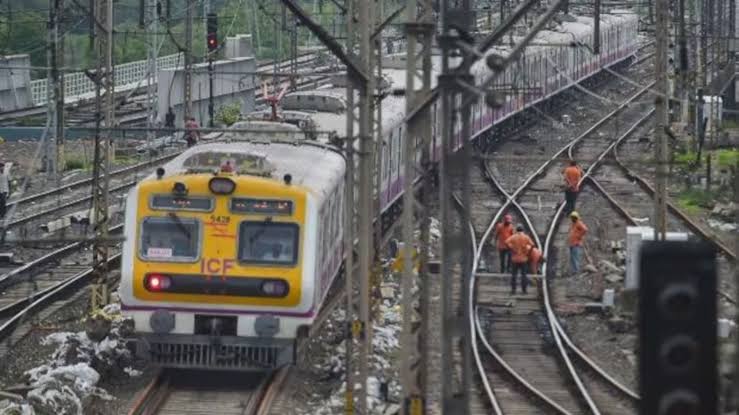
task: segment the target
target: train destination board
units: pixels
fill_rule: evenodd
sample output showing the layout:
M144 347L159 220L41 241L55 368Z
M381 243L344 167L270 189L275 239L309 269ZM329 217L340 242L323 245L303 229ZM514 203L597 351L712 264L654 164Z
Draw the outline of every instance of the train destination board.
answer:
M241 198L234 198L231 202L231 211L239 213L270 214L271 215L292 215L293 209L293 202L288 200L263 199Z

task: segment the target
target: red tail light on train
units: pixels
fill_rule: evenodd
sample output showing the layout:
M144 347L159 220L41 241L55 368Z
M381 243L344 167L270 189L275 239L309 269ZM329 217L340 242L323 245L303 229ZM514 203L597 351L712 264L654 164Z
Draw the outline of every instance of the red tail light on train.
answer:
M145 277L144 282L145 287L150 291L160 291L167 290L171 285L171 278L168 276L160 274L150 274Z

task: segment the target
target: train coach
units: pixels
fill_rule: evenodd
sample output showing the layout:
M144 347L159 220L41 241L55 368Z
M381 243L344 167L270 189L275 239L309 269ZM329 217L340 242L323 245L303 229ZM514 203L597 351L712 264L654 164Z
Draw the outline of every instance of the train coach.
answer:
M122 273L119 291L123 313L133 319L137 335L137 352L157 364L169 367L253 370L271 369L294 361L296 339L303 337L315 317L342 262L343 201L345 161L341 154L328 147L309 143L302 145L273 144L267 145L234 142L200 145L188 150L141 182L129 193L126 205Z
M159 365L175 367L257 370L271 369L294 361L296 344L315 319L342 264L343 186L345 160L336 148L306 141L298 145L236 142L200 145L192 148L137 185L128 195L125 223L126 241L124 245L120 292L122 311L133 319L139 336L138 351ZM601 15L601 54L592 54L592 18L578 17L538 34L524 55L503 73L494 87L504 89L512 87L524 92L506 97L500 108L491 109L481 99L472 106L472 139L519 112L632 55L637 49L637 16L629 12L616 12ZM395 214L406 178L402 176L405 104L403 96L389 95L383 98L380 191L376 196L384 218ZM346 133L345 83L286 95L282 101L283 109L310 115L310 124L320 131L331 131L341 138ZM439 161L439 106L432 106L431 147L432 161ZM406 72L397 68L383 71L392 88L404 89ZM491 75L483 60L472 66L472 73L478 84ZM500 46L489 52L505 55L509 50ZM457 145L463 143L458 130L454 131ZM439 61L437 56L432 60L438 75Z

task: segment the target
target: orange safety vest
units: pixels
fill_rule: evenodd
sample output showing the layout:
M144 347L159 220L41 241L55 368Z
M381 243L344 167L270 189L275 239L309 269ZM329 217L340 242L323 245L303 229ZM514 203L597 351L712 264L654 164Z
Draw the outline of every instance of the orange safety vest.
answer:
M579 167L575 166L568 166L564 171L565 181L568 189L575 192L579 191L579 183L582 177L582 171Z
M579 219L571 224L569 232L569 236L568 240L570 246L580 246L588 229L586 225Z
M502 251L509 249L506 244L506 241L514 234L514 229L512 223L505 224L504 222L499 222L495 227L495 231L497 239L497 250Z
M513 263L519 264L528 262L529 252L534 245L533 241L523 232L518 232L506 240L506 244L511 250L511 259Z

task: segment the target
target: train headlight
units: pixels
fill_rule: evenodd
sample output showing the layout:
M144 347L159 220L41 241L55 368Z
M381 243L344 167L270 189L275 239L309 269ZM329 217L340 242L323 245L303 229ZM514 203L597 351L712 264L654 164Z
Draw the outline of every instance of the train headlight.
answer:
M171 287L171 278L168 276L160 274L150 274L145 277L144 282L145 287L148 291L157 292L166 290Z
M286 282L277 280L271 280L263 282L261 288L264 295L268 296L279 297L283 297L287 295L288 290L288 286Z
M210 180L209 184L209 188L212 193L217 194L230 194L234 192L236 185L232 180L227 178L221 177L215 177Z

